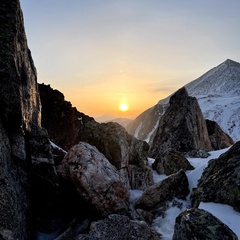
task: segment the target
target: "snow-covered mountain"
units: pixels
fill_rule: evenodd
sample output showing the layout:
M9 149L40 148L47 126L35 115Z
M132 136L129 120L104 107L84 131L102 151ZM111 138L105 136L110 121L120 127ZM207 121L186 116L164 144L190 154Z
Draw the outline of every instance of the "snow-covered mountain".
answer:
M235 141L240 140L240 63L228 59L224 62L206 73L197 79L189 83L185 86L190 96L193 96L197 98L202 111L205 118L216 121L226 133L228 133ZM169 97L159 101L157 105L147 110L141 114L129 125L127 129L131 134L140 139L151 143L160 119L168 105Z

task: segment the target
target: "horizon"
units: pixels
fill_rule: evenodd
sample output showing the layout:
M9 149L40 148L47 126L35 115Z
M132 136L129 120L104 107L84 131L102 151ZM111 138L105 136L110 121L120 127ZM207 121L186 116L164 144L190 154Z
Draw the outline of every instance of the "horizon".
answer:
M47 84L63 93L66 100L71 102L79 111L95 118L107 114L134 119L141 113L186 84L196 79L214 67L229 59L240 62L240 50L238 46L240 38L240 30L235 26L240 20L238 12L240 2L236 0L225 1L221 0L194 2L188 0L181 2L175 0L170 2L151 1L151 5L147 0L117 1L104 0L100 2L95 0L89 2L73 0L70 4L63 1L33 1L21 0L27 38L29 47L38 72L38 82Z

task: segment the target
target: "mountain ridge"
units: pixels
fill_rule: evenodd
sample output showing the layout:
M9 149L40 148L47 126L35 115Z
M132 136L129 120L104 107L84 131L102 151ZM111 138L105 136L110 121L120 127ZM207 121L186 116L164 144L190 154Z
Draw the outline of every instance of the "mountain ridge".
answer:
M226 61L211 69L196 79L190 82L184 86L187 90L190 96L193 96L197 98L204 117L217 122L225 132L231 136L236 142L240 137L240 106L240 82L240 63L229 59L226 60ZM154 106L146 110L137 117L127 128L128 132L138 138L146 141L151 144L153 138L156 131L154 130L164 112L158 110L162 107L165 110L169 104L169 99L174 93L166 98L161 100ZM159 118L153 117L155 116L159 116ZM150 132L152 136L149 136Z

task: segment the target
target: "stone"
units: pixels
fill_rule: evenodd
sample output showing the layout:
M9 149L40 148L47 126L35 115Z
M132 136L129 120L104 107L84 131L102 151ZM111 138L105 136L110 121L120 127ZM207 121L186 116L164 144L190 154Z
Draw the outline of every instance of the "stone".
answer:
M81 142L70 149L59 166L58 169L59 174L64 178L70 180L77 190L79 194L83 198L98 211L100 215L105 217L113 213L126 213L128 208L129 200L129 190L119 172L95 147L83 142Z
M161 240L161 235L154 231L143 221L131 220L129 217L121 215L112 214L105 219L94 222L90 225L89 233L84 234L80 234L76 239L87 240L108 240L117 239L128 240L132 239L133 240Z
M157 174L163 174L170 175L177 172L182 169L182 170L186 171L189 170L193 170L194 168L189 162L183 155L183 154L174 150L170 149L167 149L162 155L158 155L157 159L156 160L153 164L153 168L159 173ZM155 166L156 163L158 163L156 167Z
M193 209L188 209L181 213L176 219L174 230L173 240L197 239L210 239L219 240L226 239L237 240L238 238L234 232L231 229L210 213L204 210L202 210L195 208L191 208Z
M186 152L190 151L194 149L203 149L208 151L213 150L209 138L206 123L196 98L189 96L185 88L180 88L170 99L170 105L161 119L158 128L157 132L154 138L153 143L149 151L152 157L157 158L163 154L166 150L170 148L177 151L182 152ZM156 160L153 166L154 170L158 168L158 161Z
M171 175L167 178L158 183L157 183L145 190L140 198L136 200L135 204L135 208L138 209L138 208L151 211L161 207L164 207L167 203L169 201L173 200L174 198L185 199L186 197L189 193L188 184L188 180L186 175L184 171L180 169L180 171L176 173Z
M232 138L222 130L218 124L214 121L213 121L206 119L206 121L208 132L212 147L215 150L223 149L228 147L234 144L234 142Z
M192 192L191 197L192 205L195 207L199 206L200 202L213 202L218 203L227 204L233 207L236 211L240 212L240 150L240 142L237 142L226 152L216 159L210 160L208 165L205 169L202 176L199 181L196 189Z

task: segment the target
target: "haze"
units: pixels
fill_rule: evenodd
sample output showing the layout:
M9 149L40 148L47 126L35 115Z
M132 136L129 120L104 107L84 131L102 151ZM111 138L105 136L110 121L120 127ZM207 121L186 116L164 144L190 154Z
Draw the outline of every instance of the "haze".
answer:
M28 41L38 73L38 82L48 84L64 93L66 100L70 101L82 112L91 116L95 117L105 114L112 114L121 117L133 118L142 112L187 83L197 78L208 70L229 58L236 61L240 62L240 27L239 0L204 0L200 1L184 0L165 1L161 0L91 0L87 1L75 0L68 1L58 0L21 0L21 4L24 14L25 24ZM119 106L123 103L128 105L127 111L120 111Z

